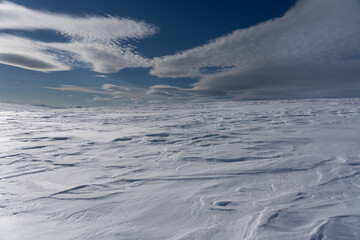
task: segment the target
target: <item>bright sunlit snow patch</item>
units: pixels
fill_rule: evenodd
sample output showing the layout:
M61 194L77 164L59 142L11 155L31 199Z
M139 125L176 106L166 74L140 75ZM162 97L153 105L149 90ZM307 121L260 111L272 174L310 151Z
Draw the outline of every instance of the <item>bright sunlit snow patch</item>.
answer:
M8 240L27 239L253 239L354 239L360 235L359 179L360 159L360 99L336 100L267 101L257 102L225 102L200 104L62 109L55 109L0 103L0 195L0 239Z

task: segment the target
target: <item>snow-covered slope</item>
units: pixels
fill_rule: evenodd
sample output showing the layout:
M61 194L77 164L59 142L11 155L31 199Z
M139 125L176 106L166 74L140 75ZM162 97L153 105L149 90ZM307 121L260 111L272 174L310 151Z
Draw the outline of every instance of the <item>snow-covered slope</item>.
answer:
M225 102L200 104L89 108L75 109L53 109L0 103L0 240L38 239L205 239L360 239L360 99L338 100L263 101L259 102Z

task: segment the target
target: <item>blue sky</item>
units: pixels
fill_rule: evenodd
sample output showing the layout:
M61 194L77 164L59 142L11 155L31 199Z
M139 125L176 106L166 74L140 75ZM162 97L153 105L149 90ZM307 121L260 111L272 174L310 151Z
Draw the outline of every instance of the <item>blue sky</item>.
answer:
M360 97L359 85L360 67L360 5L358 0L330 0L270 1L266 0L250 1L210 1L168 0L148 1L143 0L115 1L106 0L98 1L56 1L34 0L24 1L0 1L0 101L61 106L115 105L123 103L201 101L220 99L268 99L330 97Z

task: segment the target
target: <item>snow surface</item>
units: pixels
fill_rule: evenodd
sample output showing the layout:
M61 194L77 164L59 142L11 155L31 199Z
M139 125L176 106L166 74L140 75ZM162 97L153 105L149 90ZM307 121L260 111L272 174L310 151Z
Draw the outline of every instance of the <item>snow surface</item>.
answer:
M344 99L340 100L318 100L196 103L181 105L160 105L92 108L55 109L0 103L0 240L35 239L198 239L360 239L360 99Z

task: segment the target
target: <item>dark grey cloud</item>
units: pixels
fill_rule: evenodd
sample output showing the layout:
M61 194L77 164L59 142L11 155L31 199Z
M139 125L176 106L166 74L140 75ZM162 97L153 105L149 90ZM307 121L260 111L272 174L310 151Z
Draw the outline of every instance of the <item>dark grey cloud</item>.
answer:
M289 63L261 65L246 69L246 71L240 69L204 77L198 82L194 84L194 89L208 91L215 89L226 92L248 90L254 90L258 89L267 90L273 90L311 88L329 88L342 87L359 86L360 84L359 78L360 74L360 62L352 64L340 63L333 64L333 66L326 64L313 64L311 63L298 65Z
M56 66L38 59L21 55L15 54L4 53L0 53L0 62L5 63L9 65L19 66L20 67L30 69L43 70L52 69L56 67Z

